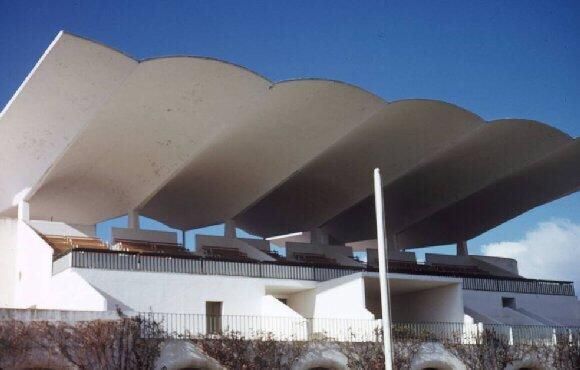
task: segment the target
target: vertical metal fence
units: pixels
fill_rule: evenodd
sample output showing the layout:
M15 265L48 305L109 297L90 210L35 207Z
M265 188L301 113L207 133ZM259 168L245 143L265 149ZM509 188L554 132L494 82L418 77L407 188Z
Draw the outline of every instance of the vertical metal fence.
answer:
M323 266L311 266L288 263L224 261L198 257L174 257L149 255L130 253L85 251L81 250L74 250L53 262L53 273L58 273L69 267L97 269L179 273L232 276L236 276L283 279L324 281L363 271L363 268L358 268Z
M184 338L219 337L223 335L233 335L247 339L267 339L286 341L305 341L317 339L324 339L343 342L382 342L382 330L381 320L323 318L279 317L235 315L222 315L186 314L143 312L138 315L143 325L142 336L147 337ZM580 327L519 325L515 326L454 323L450 322L434 322L430 323L393 323L392 328L393 339L399 341L417 340L422 341L438 341L462 344L480 344L490 340L501 341L507 344L543 344L548 345L563 343L580 345Z
M53 262L53 275L71 267L82 268L116 270L178 273L249 277L321 281L326 281L366 270L362 268L339 266L313 266L282 262L245 262L227 261L198 257L175 257L119 252L73 250ZM496 277L483 278L479 277L463 277L463 288L467 290L476 290L521 293L575 296L573 283L541 280L500 278Z
M569 282L550 281L544 280L521 279L499 278L463 277L463 288L467 290L476 290L521 293L528 294L561 295L574 296L575 294L573 283Z

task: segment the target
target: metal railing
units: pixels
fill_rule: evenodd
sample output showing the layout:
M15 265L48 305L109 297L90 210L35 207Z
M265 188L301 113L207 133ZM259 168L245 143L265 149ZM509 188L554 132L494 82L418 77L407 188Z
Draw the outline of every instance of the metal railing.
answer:
M366 319L305 318L300 316L290 317L275 317L263 316L184 314L144 312L139 314L142 325L142 335L149 338L154 337L190 339L207 337L212 338L233 335L247 339L269 339L281 341L305 341L317 339L345 342L382 342L382 320ZM504 325L470 324L450 322L434 322L430 323L392 323L392 338L397 341L440 341L461 344L478 344L490 340L498 340L510 345L517 344L543 344L548 345L563 343L580 345L580 327L528 325ZM155 332L149 329L156 327Z
M178 273L213 275L253 277L262 278L325 281L364 271L376 272L376 269L370 269L342 266L307 265L283 261L269 262L244 262L219 260L205 257L193 256L189 257L185 256L175 257L112 251L90 251L78 249L69 252L53 262L53 275L70 267L81 268L115 270ZM536 294L575 296L573 282L564 282L515 278L493 277L461 277L463 281L463 288L467 290L476 290Z
M574 286L572 282L560 281L536 280L519 278L492 278L470 277L463 277L463 289L470 290L476 290L533 294L575 296Z
M110 251L88 251L77 249L69 252L53 262L53 275L68 268L81 268L114 270L160 272L251 277L281 279L324 281L364 271L364 268L328 266L311 266L285 262L249 262L227 261L198 256L186 257L175 257Z

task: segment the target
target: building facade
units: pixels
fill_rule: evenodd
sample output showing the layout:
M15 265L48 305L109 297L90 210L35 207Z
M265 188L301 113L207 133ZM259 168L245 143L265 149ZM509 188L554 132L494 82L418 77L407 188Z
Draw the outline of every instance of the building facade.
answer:
M380 342L382 321L371 172L380 167L384 180L391 316L400 333L427 333L435 338L459 337L459 344L476 345L488 329L500 334L510 346L535 340L553 346L563 338L573 344L580 324L580 305L571 282L522 278L515 260L469 254L466 241L528 210L580 190L580 141L544 123L525 119L485 120L473 113L446 102L416 99L388 102L360 88L338 81L315 79L274 82L235 64L201 57L164 57L140 61L100 44L61 31L0 115L0 258L0 312L8 319L31 320L54 317L70 321L107 317L132 317L156 321L167 337L185 338L240 332L247 339L268 333L278 341L312 341L320 337L336 342ZM178 233L141 229L140 214L183 232L224 222L224 236L197 235L194 251L178 243ZM111 241L97 238L96 224L121 215L129 215L127 228L113 228ZM427 254L425 262L418 262L411 249L456 243L457 255ZM237 228L256 235L257 239L237 238ZM280 255L270 243L283 247Z

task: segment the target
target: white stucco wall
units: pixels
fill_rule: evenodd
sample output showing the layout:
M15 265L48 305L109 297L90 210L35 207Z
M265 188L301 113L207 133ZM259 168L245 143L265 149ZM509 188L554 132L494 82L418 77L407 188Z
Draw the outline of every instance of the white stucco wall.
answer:
M430 264L442 264L462 266L473 266L500 276L518 276L518 270L517 261L513 259L500 257L471 255L467 256L446 255L442 254L427 253L425 256L426 262Z
M294 253L312 253L323 254L328 257L336 260L337 263L345 266L362 267L362 264L349 257L353 255L351 247L336 245L331 245L312 243L286 242L287 259L294 260Z
M95 225L87 225L69 224L61 222L57 222L41 220L29 220L29 225L42 234L47 235L77 236L80 237L96 237L96 229Z
M154 242L165 243L177 243L177 232L171 232L151 230L142 229L122 228L112 228L111 233L112 237L112 241L118 238L119 239L137 240Z
M395 251L395 253L389 250L389 257L388 255L389 260L403 261L412 262L417 262L416 256L414 252L402 251ZM373 249L367 248L366 251L368 264L377 268L379 264L378 253L378 249Z
M16 263L17 259L16 255L17 251L17 235L18 221L14 219L0 219L0 307L14 307L15 293L15 287L17 279L17 272Z
M149 311L160 312L205 314L205 301L212 301L223 302L222 315L258 315L262 310L262 299L266 292L267 287L275 285L283 289L284 285L278 280L240 277L234 276L197 275L187 274L104 270L88 269L72 269L85 279L89 284L106 296L109 301L114 300L123 303L127 309L135 311ZM313 282L291 281L285 281L288 290L307 289L312 287Z
M532 317L525 316L525 313L515 312L511 309L502 307L502 297L515 298L517 307L554 322L560 325L580 325L580 311L577 297L569 296L530 294L479 291L463 290L464 303L466 307L477 312L506 324L540 324Z
M262 309L261 314L264 316L279 317L298 318L302 318L302 316L287 305L283 303L277 298L271 295L266 295L262 297Z
M33 229L22 220L10 219L1 219L0 224L0 307L13 308L41 308L46 307L44 303L49 292L52 272L52 250Z
M268 328L270 332L275 333L278 337L286 339L306 340L308 337L308 321L287 305L281 302L275 297L271 295L265 295L262 299L262 311L261 313L264 318L261 320L262 328Z
M244 239L223 237L224 236L200 235L196 235L196 254L201 255L205 254L200 250L204 246L213 247L211 246L220 247L235 248L244 253L250 258L259 261L275 261L275 259L260 249L252 245L252 243Z
M52 261L53 249L28 225L22 221L18 221L17 244L18 251L16 268L18 276L16 284L15 307L25 308L30 307L34 307L43 308L48 295L50 288L52 272Z
M53 276L50 283L50 293L44 303L42 308L53 309L79 311L103 311L116 309L113 301L109 302L104 295L92 286L76 272L71 269L68 269Z
M392 316L393 321L402 322L463 322L464 318L463 303L460 284L450 284L450 285L428 289L420 291L397 295L393 295Z
M237 238L239 239L253 247L265 252L269 252L271 248L270 247L270 242L267 240L261 239L241 238Z
M509 258L498 257L492 256L478 256L471 256L472 258L480 268L484 269L489 268L487 269L491 271L497 273L506 271L509 274L517 276L519 273L518 267L517 260ZM489 269L490 265L492 269ZM498 270L494 269L500 269Z
M374 316L366 309L364 291L364 282L361 274L354 274L352 275L319 283L315 289L296 293L289 296L288 301L289 306L305 317L314 318L374 319Z

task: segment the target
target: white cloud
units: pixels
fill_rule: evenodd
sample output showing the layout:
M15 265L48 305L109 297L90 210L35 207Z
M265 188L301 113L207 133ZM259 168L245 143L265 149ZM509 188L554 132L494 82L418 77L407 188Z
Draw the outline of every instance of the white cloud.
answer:
M532 230L527 232L524 238L518 241L509 241L489 244L482 247L484 255L512 258L517 260L520 274L525 277L532 278L574 281L576 290L580 289L580 224L576 224L568 220L555 220L540 223Z

